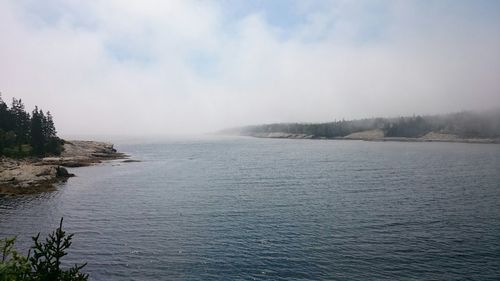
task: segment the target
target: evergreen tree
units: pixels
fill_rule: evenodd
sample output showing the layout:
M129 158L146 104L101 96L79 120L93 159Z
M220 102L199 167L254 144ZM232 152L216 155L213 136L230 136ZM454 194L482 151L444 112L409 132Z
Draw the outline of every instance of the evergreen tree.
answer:
M45 134L49 139L57 137L57 132L54 123L53 118L50 112L51 111L48 111L45 119L44 126L44 130Z
M16 138L19 145L24 143L28 143L30 138L30 116L25 110L24 104L23 104L21 99L17 100L18 99L13 98L12 105L10 110L13 123L13 130L16 135Z
M57 137L57 133L55 127L52 115L48 111L46 115L42 110L37 107L32 111L32 116L25 111L24 105L20 99L13 98L10 109L0 96L0 156L3 155L11 157L23 157L33 155L41 157L48 154L53 154L57 155L61 153L63 141Z
M86 263L79 265L76 264L68 268L63 267L61 261L67 254L67 251L72 243L73 234L67 234L62 228L63 219L61 218L59 227L54 231L44 240L40 239L40 234L32 238L35 245L31 248L32 252L28 253L27 257L19 254L14 248L15 238L4 239L0 240L0 281L87 281L90 275L80 271L86 266Z
M5 131L9 131L11 128L8 127L11 125L10 118L10 113L9 109L7 105L3 100L0 92L0 129Z
M34 154L38 156L42 156L43 155L45 151L44 146L45 142L43 128L43 120L44 118L43 111L39 111L37 106L35 108L32 113L31 122L31 143L33 150Z

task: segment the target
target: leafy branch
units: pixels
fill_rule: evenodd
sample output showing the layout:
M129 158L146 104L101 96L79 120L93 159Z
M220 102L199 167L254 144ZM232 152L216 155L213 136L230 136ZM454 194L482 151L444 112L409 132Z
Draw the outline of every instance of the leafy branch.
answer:
M72 243L73 234L67 235L62 227L63 219L62 217L59 226L55 231L53 231L43 242L40 238L40 232L32 238L34 245L26 257L20 255L14 250L13 245L16 238L8 238L0 241L1 258L0 267L0 280L11 281L23 280L34 281L83 281L88 280L88 275L79 271L86 266L86 263L79 265L75 265L66 270L61 268L61 259L67 255L67 251ZM33 249L33 255L30 254Z

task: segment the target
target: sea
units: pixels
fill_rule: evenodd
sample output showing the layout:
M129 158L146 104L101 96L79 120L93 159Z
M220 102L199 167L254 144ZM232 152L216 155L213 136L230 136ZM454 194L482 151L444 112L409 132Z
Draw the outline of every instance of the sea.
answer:
M87 263L82 271L90 274L90 280L421 280L500 280L500 145L487 144L386 142L323 140L262 139L258 138L205 136L144 141L118 141L114 147L141 162L126 163L116 160L89 167L69 169L77 176L57 185L57 190L38 194L0 197L0 237L17 236L16 249L25 254L32 244L31 237L40 232L42 237L56 228L63 216L63 229L75 235L63 265Z

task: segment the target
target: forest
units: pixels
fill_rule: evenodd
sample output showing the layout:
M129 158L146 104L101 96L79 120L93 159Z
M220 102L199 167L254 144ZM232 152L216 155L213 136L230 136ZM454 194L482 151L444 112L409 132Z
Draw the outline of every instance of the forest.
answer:
M49 155L59 155L62 150L63 140L58 138L52 115L49 111L45 113L37 107L30 113L25 110L25 107L21 99L13 98L10 107L5 103L0 94L0 156L16 158L31 157L41 157Z
M394 118L372 118L347 121L343 120L324 123L279 123L251 126L230 130L230 132L236 132L243 135L250 135L280 132L281 133L310 135L316 138L329 138L344 137L352 133L378 129L383 131L385 137L394 137L417 138L421 137L431 132L456 135L461 138L496 138L500 137L500 110L489 110L491 111L479 112L465 111L451 114L420 116L414 116Z

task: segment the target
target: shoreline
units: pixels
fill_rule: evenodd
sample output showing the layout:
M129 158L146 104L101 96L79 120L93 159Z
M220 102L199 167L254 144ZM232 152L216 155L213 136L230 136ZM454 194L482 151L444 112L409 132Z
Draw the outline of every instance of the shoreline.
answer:
M314 135L299 134L281 133L275 132L273 133L255 134L241 135L257 138L287 139L295 139L328 140L356 140L361 141L384 142L430 142L453 143L465 143L488 144L500 144L500 139L483 138L473 138L469 139L461 138L423 138L425 137L418 138L396 137L349 137L350 136L342 137L337 137L331 138L314 136Z
M40 158L13 159L4 157L0 158L0 195L10 195L27 194L55 190L57 183L64 182L75 175L68 172L67 168L83 167L97 164L109 160L128 159L129 156L116 150L113 144L102 142L73 140L75 141L65 141L64 150L60 156Z

